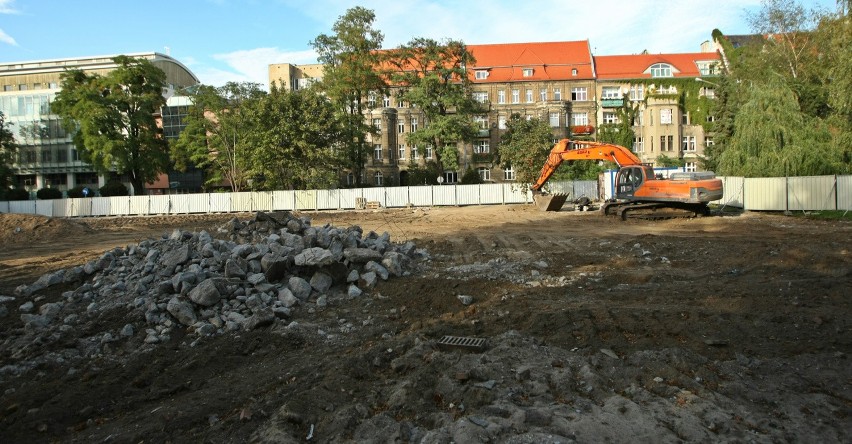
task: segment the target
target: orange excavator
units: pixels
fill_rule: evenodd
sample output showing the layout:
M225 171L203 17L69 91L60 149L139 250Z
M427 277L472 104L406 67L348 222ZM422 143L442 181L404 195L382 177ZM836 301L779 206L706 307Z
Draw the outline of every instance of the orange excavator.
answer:
M600 210L607 215L616 215L625 220L629 217L652 218L691 217L709 214L708 202L723 198L722 181L711 172L683 172L673 173L669 179L658 178L654 173L652 166L642 164L639 158L627 148L613 144L562 139L552 149L538 178L531 187L536 205L546 211L559 211L568 196L560 195L543 195L540 190L564 161L589 160L613 161L619 168L616 174L614 198L605 202Z

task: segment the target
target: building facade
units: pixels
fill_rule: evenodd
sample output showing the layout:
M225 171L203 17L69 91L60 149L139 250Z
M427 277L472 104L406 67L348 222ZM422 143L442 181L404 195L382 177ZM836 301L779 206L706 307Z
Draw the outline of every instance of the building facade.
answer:
M592 56L588 41L467 45L477 62L468 68L473 84L474 98L486 106L487 112L474 118L480 127L479 137L472 143L458 145L460 171L444 171L444 183L456 183L468 168L475 170L485 182L514 181L514 172L497 164L495 153L507 123L514 113L526 118L538 118L549 123L553 130L554 141L568 137L581 140L596 140L600 124L619 124L619 108L635 108L633 149L644 162L654 164L665 157L682 161L686 170L700 170L699 159L712 138L706 131L709 114L709 100L713 97L712 80L702 79L716 74L720 54L714 51L684 54L645 54L621 56ZM422 166L432 158L431 149L427 147L422 154L407 143L406 134L418 129L424 122L422 112L397 101L392 92L388 97L369 97L365 119L379 130L379 135L372 138L373 152L361 182L374 185L407 185L407 170L413 166ZM299 89L322 77L322 65L303 65L281 64L269 66L270 82L289 89ZM350 172L340 179L347 186L357 182Z
M78 69L90 74L104 75L117 67L112 59L116 55L77 58L5 63L0 64L0 107L12 129L19 148L18 159L12 166L17 185L32 192L42 188L51 187L65 191L76 186L100 187L108 178L98 174L90 165L82 161L69 133L62 127L61 118L51 112L50 105L60 90L62 73L72 69ZM130 57L146 59L165 72L168 87L164 94L169 99L176 90L198 84L199 80L187 67L169 56L158 53L126 54Z

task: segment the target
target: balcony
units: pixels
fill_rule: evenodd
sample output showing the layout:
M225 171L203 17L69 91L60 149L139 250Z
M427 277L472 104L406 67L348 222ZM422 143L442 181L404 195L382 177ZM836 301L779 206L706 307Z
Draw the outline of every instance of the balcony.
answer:
M493 153L472 153L472 161L475 163L491 163L494 161L495 157Z
M601 101L601 106L605 108L616 108L624 106L624 98L602 98Z

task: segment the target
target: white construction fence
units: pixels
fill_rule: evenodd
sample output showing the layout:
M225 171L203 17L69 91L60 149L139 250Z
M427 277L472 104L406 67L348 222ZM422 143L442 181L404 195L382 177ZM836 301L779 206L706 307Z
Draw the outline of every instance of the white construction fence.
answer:
M532 193L513 184L481 184L477 185L457 185L361 188L346 189L157 195L81 198L0 202L0 213L36 214L54 217L126 216L295 210L306 211L358 209L359 202L368 202L375 206L390 208L409 207L521 204L532 202ZM817 176L813 177L763 178L722 177L725 195L716 204L752 210L782 211L843 210L852 210L852 176ZM568 194L570 199L586 196L596 201L601 194L598 181L553 181L545 187L552 193Z

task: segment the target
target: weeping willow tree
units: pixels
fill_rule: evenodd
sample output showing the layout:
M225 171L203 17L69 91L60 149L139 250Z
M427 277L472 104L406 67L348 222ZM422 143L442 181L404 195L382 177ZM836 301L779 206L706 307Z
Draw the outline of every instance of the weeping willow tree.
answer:
M806 115L801 110L796 95L781 78L774 78L763 84L754 84L737 115L734 127L734 133L726 150L720 155L719 174L752 177L776 177L790 175L800 176L830 174L836 171L842 161L840 151L832 149L831 135L826 126L820 119Z

